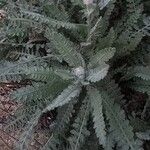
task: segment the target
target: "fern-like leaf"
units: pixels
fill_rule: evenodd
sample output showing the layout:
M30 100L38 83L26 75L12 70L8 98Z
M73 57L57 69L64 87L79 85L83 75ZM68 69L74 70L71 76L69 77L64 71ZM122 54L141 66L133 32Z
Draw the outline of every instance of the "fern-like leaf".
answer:
M51 81L46 83L47 84L41 83L37 83L32 85L34 86L30 86L24 87L22 88L12 92L11 95L12 99L13 99L19 102L20 101L25 102L26 100L30 101L35 100L47 98L50 98L56 95L60 92L67 86L69 82L65 82L61 80L56 79L58 80L56 81L55 79ZM58 86L57 84L59 84L59 88Z
M143 79L144 80L150 80L150 67L147 67L139 66L134 68L135 76Z
M92 69L91 68L88 72L88 74L86 78L88 81L95 82L102 80L107 74L109 67L109 65L108 65L104 63L105 64L101 64L99 67Z
M21 13L26 17L24 18L12 18L9 20L18 21L23 21L33 23L31 22L36 22L42 24L46 24L51 27L56 28L58 29L62 27L68 29L76 29L78 30L82 28L86 28L86 25L82 24L68 23L70 22L61 21L53 19L37 13L28 11L22 11Z
M45 112L52 110L56 108L64 105L65 104L66 104L72 100L72 98L73 98L79 95L81 88L80 83L76 82L78 83L74 83L73 85L68 86L68 88L67 88L55 99L42 111Z
M74 105L77 101L76 98L67 104L59 108L58 109L58 116L57 114L55 129L54 134L53 132L51 137L50 135L50 137L46 143L46 145L45 143L41 149L42 150L48 150L46 149L53 150L58 150L58 145L62 144L61 143L60 139L59 139L65 132L65 130L66 132L68 128L67 126L69 122L71 117L72 117L72 113L74 112Z
M102 104L102 98L98 90L94 88L90 88L88 92L89 97L91 104L91 105L93 109L93 116L94 126L96 134L99 139L99 143L103 145L104 148L106 145L106 136L105 125L102 107L103 107Z
M63 36L63 35L59 33L54 31L54 30L47 29L46 33L45 34L46 37L52 42L54 46L58 51L61 55L64 60L71 66L76 67L83 66L83 60L82 56L75 50L77 49L70 40L65 38L65 36Z
M21 67L18 66L17 63L11 63L7 61L1 61L0 64L0 78L1 82L13 81L17 81L19 82L22 78L24 74L24 72ZM14 69L15 66L15 71Z
M39 81L51 81L56 78L56 76L52 68L37 67L29 67L31 68L26 68L25 71L25 73L29 79L31 79Z
M107 92L102 92L103 103L106 110L106 115L109 120L110 128L114 138L117 142L120 150L124 150L123 149L127 150L129 149L134 150L138 150L141 148L137 145L136 144L134 138L133 130L131 126L129 125L129 121L125 119L124 111L122 110L121 109L118 104L114 103L114 100L107 95Z
M27 149L29 145L32 135L34 131L34 127L37 125L39 118L41 115L41 111L39 110L37 110L35 114L33 116L31 120L27 126L26 128L26 132L25 130L24 132L21 136L19 142L17 142L16 147L17 150Z
M109 61L109 59L110 59L114 56L115 50L115 48L113 48L109 47L111 48L106 48L97 52L95 55L90 58L90 62L89 65L90 69L92 67L97 67L99 65L103 64L105 62Z
M115 143L115 142L113 138L111 133L110 132L107 136L106 143L105 150L113 150Z
M100 0L99 5L101 11L105 6L106 8L107 4L112 0Z
M86 6L84 5L82 0L71 0L71 1L73 5L77 5L84 8Z
M148 93L146 94L150 95L150 80L143 80L137 79L131 84L131 88L132 88L138 91L144 93Z
M150 130L145 131L147 132L140 132L136 133L137 137L142 140L150 140Z
M65 126L69 123L71 116L72 118L72 113L74 113L74 105L77 101L76 97L75 99L70 102L67 104L59 108L58 113L57 120L55 121L59 123L56 125L56 130L59 132L64 131L62 130L66 130L67 127Z
M50 17L54 19L56 19L60 21L64 21L68 22L69 20L69 16L67 12L63 9L58 8L56 5L52 4L44 4L43 9L45 13L48 17Z
M70 145L70 149L77 150L79 150L81 146L82 143L83 145L85 138L86 137L89 135L89 131L88 131L86 126L87 126L88 117L89 113L88 108L89 110L89 105L87 101L87 99L85 99L81 107L76 119L75 120L73 124L73 129L69 132L71 132L71 136L68 139Z

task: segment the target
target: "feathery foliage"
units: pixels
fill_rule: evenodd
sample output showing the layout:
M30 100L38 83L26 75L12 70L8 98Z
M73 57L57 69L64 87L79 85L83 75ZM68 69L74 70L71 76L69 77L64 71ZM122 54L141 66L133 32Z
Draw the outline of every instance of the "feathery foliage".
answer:
M150 44L149 40L150 32L149 2L146 0L35 0L30 1L26 0L17 1L13 0L6 1L0 0L0 84L15 83L19 84L28 82L19 88L12 91L10 95L11 100L19 104L19 107L12 117L8 118L8 121L4 129L9 132L13 132L16 130L24 131L13 149L24 150L30 149L30 144L36 132L48 130L47 141L43 144L37 147L42 150L91 150L91 146L87 145L94 145L96 150L142 150L145 142L149 140L149 124L148 120L150 116L149 110L150 106L149 100L150 94ZM41 121L42 115L51 113L54 115L46 118L47 127L38 128ZM137 124L140 125L137 131ZM142 122L146 122L146 127Z

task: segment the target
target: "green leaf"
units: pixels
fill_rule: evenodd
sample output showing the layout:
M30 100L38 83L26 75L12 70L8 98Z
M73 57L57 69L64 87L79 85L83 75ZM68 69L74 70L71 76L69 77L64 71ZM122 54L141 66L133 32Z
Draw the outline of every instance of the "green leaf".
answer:
M110 129L114 139L118 144L118 145L120 148L120 150L127 150L131 149L132 150L140 150L140 146L136 144L136 143L134 139L134 135L132 127L130 125L128 120L126 118L125 120L125 115L123 110L121 110L120 106L116 103L114 103L114 99L111 98L107 93L108 92L102 91L101 93L102 95L104 107L106 110L106 115L109 121Z
M37 112L32 116L32 118L28 124L25 130L21 136L19 141L17 142L16 146L16 150L20 150L27 149L32 137L34 131L34 127L38 124L38 121L41 115L41 111L39 110L35 111Z
M52 18L55 19L62 21L64 21L68 22L69 20L69 16L65 10L57 7L56 5L51 3L52 4L44 4L43 9L45 13L47 16Z
M62 27L68 29L75 29L79 30L83 28L86 28L86 25L84 24L79 24L71 23L63 21L56 20L49 17L47 17L38 13L27 11L21 11L21 12L24 16L24 18L9 18L10 20L15 21L23 21L31 23L36 23L36 22L40 24L46 24L51 27L56 28L58 29Z
M51 80L56 79L63 78L61 79L68 80L73 79L73 76L69 70L62 69L55 67L50 67L52 68L39 66L35 66L33 67L25 68L25 74L26 74L28 78L33 79L39 81L43 81L47 82L48 81L53 81Z
M145 67L142 66L138 66L134 68L135 76L143 79L144 80L150 80L150 67L149 66Z
M136 134L139 139L144 140L150 140L150 130L148 130L144 132L137 132Z
M72 100L72 98L73 98L79 95L81 88L80 84L77 82L78 83L74 83L73 85L68 86L68 88L67 88L55 99L42 111L45 112L55 109L53 108L56 108L62 106L65 104L66 104Z
M36 67L30 67L25 69L25 73L29 79L31 79L39 81L53 81L51 80L56 79L56 75L53 70L52 68L48 68L48 67L45 68L41 66L40 67L38 66Z
M98 90L94 88L90 88L88 91L89 98L91 103L91 105L93 109L93 116L94 126L96 134L99 139L99 143L103 145L104 148L106 145L106 136L105 125L103 113L102 98Z
M67 80L73 79L74 77L70 71L68 70L61 69L57 68L54 69L55 74L62 78L62 79Z
M99 37L98 42L99 40L98 45L96 51L96 52L101 50L102 49L108 48L113 46L113 43L115 42L116 34L115 36L115 32L113 28L113 26L109 31L107 35L103 37Z
M131 83L131 88L132 88L138 91L144 93L148 93L146 94L150 95L150 80L142 80L136 79L135 81Z
M56 79L53 79L53 80L46 83L47 84L41 83L37 83L32 85L34 86L28 86L18 89L17 90L12 92L11 94L11 98L14 100L20 102L18 101L24 102L28 100L29 101L37 100L39 99L50 98L56 95L64 89L70 82L68 81L63 81L59 79L60 80Z
M97 31L98 33L97 29L98 30L101 23L102 16L101 18L100 16L100 19L99 17L97 21L90 31L89 36L86 42L89 43L90 43L92 39L95 39L94 36L95 38Z
M0 61L0 80L1 82L14 81L18 81L18 82L22 79L22 75L24 75L24 70L23 72L22 67L19 66L18 63L13 63L6 61L2 61L4 60Z
M92 69L91 68L88 72L88 74L86 78L87 80L93 82L97 82L103 79L107 74L109 67L109 65L108 65L104 63L105 64L101 64L99 67Z
M100 0L99 5L101 11L105 6L106 8L107 4L112 0Z
M72 5L79 5L79 6L84 8L86 6L83 4L83 0L72 0L70 1L74 4Z
M64 132L65 129L65 132L68 128L68 126L67 126L71 118L73 113L75 112L74 110L74 106L77 102L77 100L79 99L75 98L67 104L62 106L63 107L58 108L58 114L56 120L57 124L56 127L56 131L60 133L60 132Z
M115 48L109 47L111 48L106 48L97 52L95 55L90 58L90 61L88 67L91 68L96 67L104 63L105 62L109 61L109 59L110 59L114 56L115 52Z
M71 66L76 67L83 66L84 61L81 55L81 53L80 55L77 51L76 52L77 48L71 41L61 34L53 30L47 29L46 33L45 34L45 35L52 43L56 49L60 54L65 61Z
M115 142L110 132L109 134L107 134L106 144L105 149L106 150L113 150L115 146Z
M87 129L87 123L89 115L89 105L87 101L87 98L85 98L76 119L75 120L72 126L73 126L73 129L70 131L71 135L68 139L69 143L71 148L70 149L76 150L80 150L81 145L84 143L85 139L85 137L89 136L89 131Z

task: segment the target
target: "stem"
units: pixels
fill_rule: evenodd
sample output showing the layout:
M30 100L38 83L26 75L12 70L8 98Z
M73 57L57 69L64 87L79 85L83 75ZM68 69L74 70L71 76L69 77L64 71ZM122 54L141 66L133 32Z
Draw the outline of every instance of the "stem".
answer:
M147 100L144 106L144 108L141 115L141 117L143 120L148 106L150 105L150 101L148 100Z
M90 35L91 25L91 14L89 10L89 6L87 6L86 5L88 14L87 19L88 30L88 34L87 39L89 43L91 40L92 39L89 39Z

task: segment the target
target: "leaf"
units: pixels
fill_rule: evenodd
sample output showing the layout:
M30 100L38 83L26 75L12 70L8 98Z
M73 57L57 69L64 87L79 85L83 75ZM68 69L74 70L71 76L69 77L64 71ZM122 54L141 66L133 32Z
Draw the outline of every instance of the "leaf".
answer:
M115 142L110 132L107 136L107 137L106 143L105 150L113 150L114 148Z
M140 92L145 93L147 92L148 95L150 95L150 80L144 80L136 79L135 81L131 83L131 88L132 88Z
M125 120L125 115L123 110L121 110L120 106L116 103L114 103L114 99L110 97L109 96L106 91L101 91L102 96L103 100L104 107L106 110L106 115L109 121L110 129L114 139L118 144L119 148L119 150L130 150L128 149L135 150L140 150L140 146L142 146L137 144L136 143L134 139L134 136L133 129L130 125L128 120L126 118Z
M53 80L46 83L47 84L41 83L35 83L31 86L27 86L16 90L11 93L11 98L14 100L20 102L18 101L24 102L28 100L29 101L31 101L41 99L48 98L52 97L56 95L60 92L70 83L69 81L65 81L58 79L53 79Z
M60 54L65 61L71 66L76 67L83 66L84 61L81 55L81 54L76 51L77 47L68 39L63 35L53 30L49 29L48 28L45 34L45 35L52 43L56 49Z
M136 134L139 139L144 140L150 140L150 130L148 130L144 132L137 132Z
M65 80L68 80L73 79L73 76L69 70L61 69L57 67L50 67L52 68L39 66L33 66L35 67L31 67L25 68L25 74L29 77L27 78L33 79L39 81L52 81L54 79L59 79L59 77Z
M21 136L19 141L18 141L16 145L16 149L19 150L28 149L29 144L32 137L34 131L33 131L35 126L36 126L41 115L41 111L39 110L37 110L36 113L35 113L30 121L27 126L26 129Z
M106 36L102 37L99 37L98 42L99 40L98 45L96 51L96 52L106 48L110 49L109 48L110 46L111 48L114 42L116 37L114 36L116 36L115 33L114 29L112 28L111 28Z
M73 126L73 129L70 131L71 135L68 139L69 143L71 148L69 149L78 150L79 150L81 146L84 142L85 140L85 136L86 138L89 134L89 131L87 129L87 123L89 115L89 104L87 100L87 98L85 98L83 102L79 112L76 119L75 120L72 126Z
M72 98L73 98L79 95L81 89L81 85L80 87L79 83L74 83L73 85L67 86L69 87L65 89L57 98L52 101L53 102L49 104L43 111L44 112L46 112L54 109L55 108L62 106L65 104L66 104L72 100Z
M73 79L74 77L70 71L68 70L61 69L55 68L57 69L54 69L55 74L62 78L62 79L67 80Z
M87 40L87 43L90 43L90 40L93 39L96 33L99 28L101 21L102 17L100 17L100 19L99 17L97 21L90 31L89 36Z
M55 19L62 21L64 21L68 22L69 20L69 16L67 12L63 9L62 8L58 8L57 5L51 3L49 4L45 3L43 7L43 9L45 13L47 16L52 18Z
M114 55L116 50L114 49L116 48L109 47L111 48L106 48L97 52L95 55L90 58L90 61L88 66L89 68L96 67L104 63L105 62L109 61L109 59L111 59Z
M1 82L14 81L18 81L18 82L22 79L22 75L24 75L24 70L23 72L22 67L18 66L19 61L17 64L16 62L14 63L6 61L1 60L0 63L0 78Z
M106 137L105 124L103 114L102 98L99 92L96 88L90 88L88 91L89 98L91 103L91 105L93 109L93 116L94 126L96 134L99 139L99 143L103 145L104 148L106 145Z
M150 80L150 67L149 66L145 67L142 66L138 66L134 68L135 76L143 79L144 80Z
M100 0L99 5L101 11L105 6L106 8L107 4L112 0Z
M102 80L107 74L109 67L110 66L104 63L103 65L101 64L102 65L96 68L92 69L91 68L88 72L88 74L86 78L88 81L95 82Z
M49 67L45 68L41 66L40 67L38 66L36 67L29 67L25 69L25 73L28 77L29 79L33 79L39 81L51 81L57 78L52 68L47 68Z
M137 132L143 132L147 130L150 130L150 126L149 123L141 119L130 116L129 115L130 124L134 127L134 131Z
M53 19L54 18L47 17L38 13L33 12L29 11L21 11L21 12L24 16L24 18L10 18L10 20L15 21L23 21L32 23L32 22L36 23L35 22L42 24L46 24L51 27L59 29L59 28L63 27L67 29L77 29L77 30L82 28L86 28L86 25L82 24L68 23L70 22L61 21Z
M84 8L86 6L83 4L83 0L72 0L70 1L74 4L72 5L79 5L79 6Z
M64 132L65 129L65 132L68 128L67 126L71 118L73 113L75 112L74 107L74 106L77 102L77 98L75 98L67 104L62 106L63 107L58 108L58 114L56 120L57 123L56 128L56 132L57 130L60 134L60 132Z

